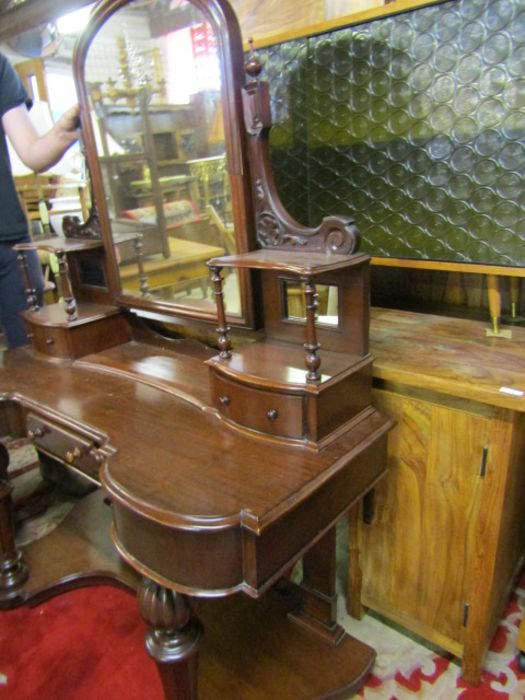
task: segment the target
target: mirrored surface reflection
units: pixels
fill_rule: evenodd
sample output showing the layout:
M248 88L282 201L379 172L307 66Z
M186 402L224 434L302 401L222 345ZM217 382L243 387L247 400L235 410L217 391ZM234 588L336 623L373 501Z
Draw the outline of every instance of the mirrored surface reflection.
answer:
M338 287L333 285L324 285L320 284L316 285L317 295L316 325L338 326L339 322L339 310ZM306 322L306 304L304 292L305 284L294 282L284 282L285 318L292 320Z
M97 32L87 54L85 73L95 134L123 293L214 312L215 306L206 261L213 257L235 252L230 183L226 165L224 123L221 96L221 74L216 38L204 15L190 3L174 0L151 3L135 0L115 12ZM237 273L233 272L224 279L225 303L229 314L241 314Z

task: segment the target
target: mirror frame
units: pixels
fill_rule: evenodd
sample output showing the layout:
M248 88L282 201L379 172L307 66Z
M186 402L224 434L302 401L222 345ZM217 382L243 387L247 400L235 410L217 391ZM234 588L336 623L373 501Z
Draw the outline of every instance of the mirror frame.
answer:
M221 97L223 105L226 157L231 189L234 231L238 252L242 253L253 249L255 240L255 222L249 178L248 151L244 126L241 90L244 83L244 60L240 30L237 18L227 0L188 0L200 10L215 32L217 39L218 56L221 64ZM73 73L80 105L81 141L91 180L92 205L95 209L100 226L106 254L105 271L109 293L118 305L123 306L140 316L146 316L164 322L175 322L181 319L191 319L216 323L216 309L209 312L181 304L152 300L123 293L118 271L118 263L114 250L111 227L101 169L91 117L90 102L85 74L87 53L101 26L120 9L133 0L101 0L93 9L86 28L77 41L73 57ZM253 328L256 318L251 280L247 271L240 270L239 277L241 316L228 316L228 322L233 325Z

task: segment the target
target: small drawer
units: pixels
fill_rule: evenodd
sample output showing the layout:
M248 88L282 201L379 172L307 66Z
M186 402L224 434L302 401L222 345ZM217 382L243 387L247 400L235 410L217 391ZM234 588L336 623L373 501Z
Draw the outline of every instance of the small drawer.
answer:
M98 473L101 459L94 442L88 438L71 432L63 427L47 421L40 417L29 413L26 420L27 432L36 448L40 448L45 452L62 462L85 474L91 478L98 479Z
M61 327L54 328L50 326L39 326L31 324L32 343L35 350L49 356L65 358L69 357L69 350L67 330Z
M269 434L293 438L301 438L305 435L303 397L256 389L230 380L218 375L212 371L211 378L212 401L224 416L241 425Z

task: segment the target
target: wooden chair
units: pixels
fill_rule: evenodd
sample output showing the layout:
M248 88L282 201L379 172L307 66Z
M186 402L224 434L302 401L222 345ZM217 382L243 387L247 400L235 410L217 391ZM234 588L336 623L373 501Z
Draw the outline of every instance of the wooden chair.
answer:
M61 231L54 231L51 222L51 216L69 214L80 211L84 221L89 217L86 183L82 181L73 181L53 175L31 173L30 175L20 176L14 178L19 199L33 234L47 237Z
M55 255L47 251L39 250L38 254L42 267L44 278L44 303L56 303L60 297L56 282L58 278L58 261Z

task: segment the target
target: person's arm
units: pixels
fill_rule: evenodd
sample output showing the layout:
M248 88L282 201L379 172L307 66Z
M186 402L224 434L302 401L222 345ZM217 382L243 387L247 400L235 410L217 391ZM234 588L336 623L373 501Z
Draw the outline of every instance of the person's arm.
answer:
M2 124L4 131L9 138L18 155L26 166L37 172L44 171L56 163L77 139L77 134L79 111L78 105L74 106L63 115L46 134L39 136L32 123L25 105L20 105L6 112L2 118Z

